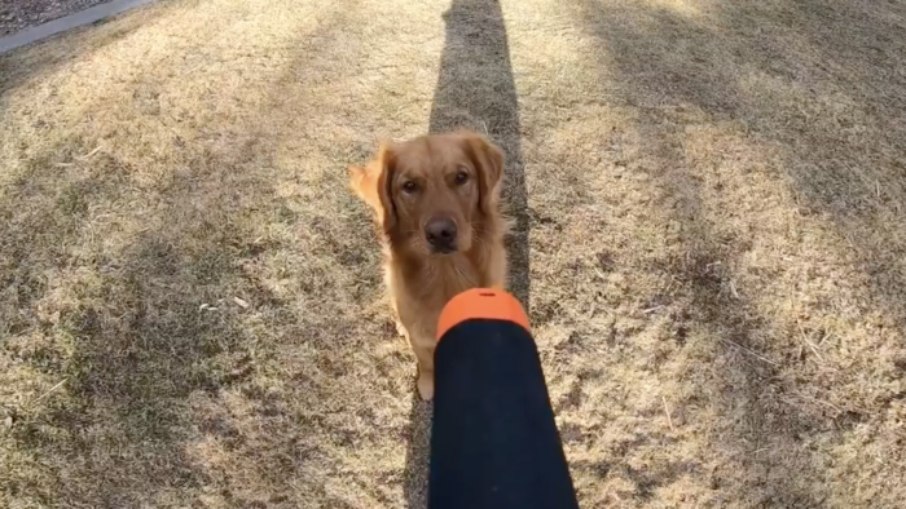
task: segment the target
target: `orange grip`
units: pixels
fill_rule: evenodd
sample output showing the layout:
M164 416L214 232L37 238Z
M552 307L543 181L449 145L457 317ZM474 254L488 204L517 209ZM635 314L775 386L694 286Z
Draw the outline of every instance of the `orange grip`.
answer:
M474 288L460 293L451 299L444 307L439 317L437 329L437 340L441 339L450 329L462 322L471 319L489 319L509 321L521 326L530 332L530 326L528 318L519 301L512 295L502 290L483 288Z

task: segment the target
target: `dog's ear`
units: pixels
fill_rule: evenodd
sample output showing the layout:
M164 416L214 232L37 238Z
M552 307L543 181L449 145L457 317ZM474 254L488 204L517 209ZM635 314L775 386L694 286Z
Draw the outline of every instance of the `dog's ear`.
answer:
M392 197L392 178L395 162L395 156L389 143L382 143L376 157L364 167L350 166L349 170L350 186L357 195L373 209L378 226L388 234L396 225L396 212Z
M473 132L460 132L467 155L472 161L478 173L479 193L479 205L482 212L487 215L492 214L498 200L500 191L500 184L504 167L504 155L501 149L482 136Z

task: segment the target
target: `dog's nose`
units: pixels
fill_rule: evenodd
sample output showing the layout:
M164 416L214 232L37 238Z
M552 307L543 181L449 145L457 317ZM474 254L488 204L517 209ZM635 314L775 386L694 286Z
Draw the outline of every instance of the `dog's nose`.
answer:
M456 246L456 242L457 228L455 223L452 219L445 217L434 218L429 221L425 227L425 234L429 243L435 251L444 252L449 252L455 250Z

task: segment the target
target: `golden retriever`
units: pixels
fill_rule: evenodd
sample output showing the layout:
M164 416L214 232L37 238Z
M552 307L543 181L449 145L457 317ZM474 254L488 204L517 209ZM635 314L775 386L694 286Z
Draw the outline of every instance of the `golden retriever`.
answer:
M417 358L418 375L417 386L420 396L426 400L432 399L434 390L434 357L436 325L442 308L457 293L475 287L504 287L507 267L504 239L507 225L498 209L500 185L504 164L503 151L483 137L471 132L457 133L423 136L405 142L383 144L374 159L364 167L350 167L350 183L355 193L373 209L385 256L385 280L399 332L409 339Z

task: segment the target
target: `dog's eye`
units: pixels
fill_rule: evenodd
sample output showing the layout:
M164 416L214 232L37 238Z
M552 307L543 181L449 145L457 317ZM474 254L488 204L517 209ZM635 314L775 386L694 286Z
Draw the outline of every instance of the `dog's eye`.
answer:
M461 185L467 182L469 178L469 174L464 170L460 170L456 173L455 178L455 182L457 185Z
M410 194L415 193L418 189L418 185L413 181L407 181L403 183L402 187L403 191Z

